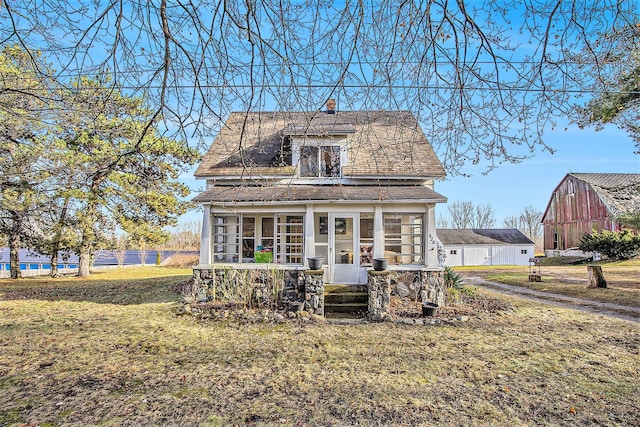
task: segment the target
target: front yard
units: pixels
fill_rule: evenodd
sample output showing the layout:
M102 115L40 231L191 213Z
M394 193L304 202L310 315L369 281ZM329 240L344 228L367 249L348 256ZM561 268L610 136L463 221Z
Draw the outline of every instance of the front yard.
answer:
M518 266L470 267L456 267L456 271L464 272L466 274L477 274L490 281L494 281L572 297L602 302L640 307L640 259L630 260L630 261L606 263L601 264L607 284L607 289L588 287L587 265L555 266L541 266L542 282L528 282L529 268Z
M87 279L0 281L0 425L90 425L113 426L142 425L428 425L639 425L640 413L636 398L640 391L640 339L638 324L512 299L516 311L472 316L468 322L422 326L387 323L353 325L284 323L241 324L222 321L196 321L192 316L177 316L179 296L172 291L190 276L190 271L147 268L106 272Z

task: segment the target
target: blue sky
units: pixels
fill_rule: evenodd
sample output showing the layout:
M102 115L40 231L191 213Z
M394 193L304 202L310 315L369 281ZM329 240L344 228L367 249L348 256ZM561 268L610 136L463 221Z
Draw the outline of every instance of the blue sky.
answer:
M443 182L436 183L436 190L448 198L449 203L460 201L472 201L474 205L489 203L495 211L497 222L495 227L501 227L503 219L509 216L517 216L525 206L534 205L539 211L544 211L553 190L565 175L570 172L613 173L640 173L640 156L634 153L634 143L626 133L612 126L600 131L592 129L580 129L576 126L571 126L567 130L561 129L545 132L545 142L557 151L553 154L546 152L536 152L533 157L518 164L503 164L485 176L478 171L471 177L453 177ZM448 212L446 206L438 210L438 217L441 213L448 219Z
M435 187L436 191L447 197L450 203L461 201L471 201L475 205L488 203L495 210L496 228L502 227L503 220L509 216L517 216L525 206L534 205L539 211L544 211L552 191L566 174L571 172L612 173L640 173L640 155L633 154L634 144L630 137L624 132L612 125L596 132L593 128L581 129L575 126L545 132L545 142L557 151L553 154L546 151L534 153L533 157L518 164L504 164L483 176L484 164L477 167L468 166L463 170L472 177L453 176L444 181L437 181ZM196 181L193 177L194 169L181 177L191 188L195 197L199 189L204 189L204 181ZM193 211L181 217L181 222L200 221L202 215L200 211ZM449 218L447 205L438 205L437 214Z

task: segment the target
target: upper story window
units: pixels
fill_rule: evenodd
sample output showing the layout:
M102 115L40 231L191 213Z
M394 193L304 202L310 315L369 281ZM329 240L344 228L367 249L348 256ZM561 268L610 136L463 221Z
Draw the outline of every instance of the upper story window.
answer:
M340 146L330 145L322 146L305 146L300 148L300 177L341 177L341 161L340 163L341 153Z

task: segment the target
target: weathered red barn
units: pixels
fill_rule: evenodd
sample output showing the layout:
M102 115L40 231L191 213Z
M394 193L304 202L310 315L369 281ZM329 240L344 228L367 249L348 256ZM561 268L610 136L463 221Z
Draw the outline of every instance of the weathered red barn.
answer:
M547 256L559 255L576 248L584 234L602 230L618 231L622 229L617 219L626 214L640 212L640 174L618 173L568 173L554 190L548 203L542 219L544 230L544 249Z

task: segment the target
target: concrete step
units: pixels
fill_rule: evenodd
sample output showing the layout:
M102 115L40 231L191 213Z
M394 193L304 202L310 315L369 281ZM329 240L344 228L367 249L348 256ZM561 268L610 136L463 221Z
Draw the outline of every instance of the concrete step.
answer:
M343 303L364 304L368 304L368 293L364 292L347 292L343 293L333 293L325 294L325 304L339 304Z
M367 285L365 284L325 284L324 286L325 294L352 292L368 292Z
M360 317L367 313L368 309L368 294L366 285L325 285L325 314L329 317L342 317L346 316L355 317Z
M368 310L368 304L350 303L327 304L325 301L325 314L333 314L337 313L346 314L365 314Z

